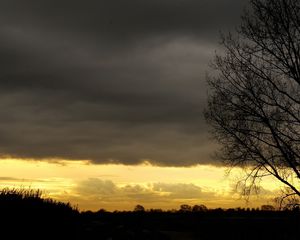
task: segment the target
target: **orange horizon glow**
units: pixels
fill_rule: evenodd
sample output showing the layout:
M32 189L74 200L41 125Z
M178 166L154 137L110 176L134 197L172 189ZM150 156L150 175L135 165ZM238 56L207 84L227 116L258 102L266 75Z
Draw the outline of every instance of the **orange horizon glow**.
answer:
M87 161L76 161L60 160L44 161L7 158L0 161L0 188L24 188L39 189L43 191L45 197L50 197L60 201L69 202L73 205L78 205L80 210L94 210L105 209L110 211L117 210L132 210L136 204L141 204L147 209L153 208L170 209L178 209L181 204L203 204L210 208L253 207L258 207L264 204L271 204L280 187L277 182L267 178L263 183L264 194L252 197L250 202L246 202L233 190L236 179L241 173L239 169L233 169L231 175L226 176L224 167L209 165L199 165L191 167L159 167L146 163L131 166L118 164L97 165Z

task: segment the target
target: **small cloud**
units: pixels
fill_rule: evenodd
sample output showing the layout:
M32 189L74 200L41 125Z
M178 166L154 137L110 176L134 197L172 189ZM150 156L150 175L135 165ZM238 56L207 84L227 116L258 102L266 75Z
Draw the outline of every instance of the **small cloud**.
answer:
M52 182L52 180L35 179L33 179L19 178L11 177L0 177L0 182Z
M207 195L208 193L203 192L201 187L197 186L193 184L175 183L169 184L171 183L154 183L153 186L153 190L158 192L167 193L168 193L170 198L177 198L187 199L196 198L200 198Z
M118 187L110 180L103 180L95 178L90 178L90 179L80 182L81 183L77 185L76 190L76 191L82 195L87 196L96 196L94 195L103 196L112 195L116 193L118 191Z

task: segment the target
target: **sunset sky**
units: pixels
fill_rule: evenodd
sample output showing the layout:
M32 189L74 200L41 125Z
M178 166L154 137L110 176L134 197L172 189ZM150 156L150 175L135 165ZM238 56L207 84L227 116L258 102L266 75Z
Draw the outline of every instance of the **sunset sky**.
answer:
M27 187L43 189L46 196L76 204L83 210L104 208L110 210L132 209L137 203L149 208L160 208L167 209L178 208L180 204L204 204L210 207L258 206L270 203L280 187L270 179L266 180L259 196L254 196L248 206L234 190L234 184L241 173L236 169L228 178L224 167L212 157L217 147L210 137L203 116L207 93L205 76L210 71L209 64L216 51L221 53L219 42L220 32L227 32L239 24L243 8L248 0L92 0L85 1L71 0L2 0L0 4L0 59L1 63L0 82L0 183L1 187Z

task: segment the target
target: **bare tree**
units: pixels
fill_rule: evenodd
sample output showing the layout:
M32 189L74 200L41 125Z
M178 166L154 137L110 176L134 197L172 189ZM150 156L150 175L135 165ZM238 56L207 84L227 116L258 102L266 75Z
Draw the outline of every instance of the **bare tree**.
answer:
M222 147L220 154L225 163L232 167L241 166L248 170L246 175L244 193L249 194L257 181L268 175L276 177L287 189L286 196L300 196L300 0L250 0L250 7L242 17L242 22L235 33L221 38L225 51L223 55L216 55L213 65L214 74L208 77L210 91L207 109L205 115L208 122L212 127L213 134Z

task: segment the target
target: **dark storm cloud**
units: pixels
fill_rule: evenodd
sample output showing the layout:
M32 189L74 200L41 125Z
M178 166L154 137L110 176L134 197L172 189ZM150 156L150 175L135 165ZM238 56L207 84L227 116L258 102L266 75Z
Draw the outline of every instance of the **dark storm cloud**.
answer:
M159 165L190 165L210 162L209 155L214 146L208 140L206 127L204 123L202 113L205 102L205 71L215 49L220 29L226 31L236 25L246 0L210 1L174 0L88 1L32 1L17 1L11 0L0 2L0 61L1 65L0 80L0 152L4 155L10 155L22 157L47 158L90 159L98 163L115 162L134 164L147 160Z
M35 0L22 1L9 0L5 1L1 1L2 14L4 21L8 21L13 24L20 24L24 25L33 24L38 27L45 28L56 33L78 33L83 38L89 38L93 35L103 39L108 38L122 43L123 39L116 39L115 36L133 39L137 37L153 37L153 35L161 33L180 34L185 33L189 35L193 35L201 33L204 35L211 31L217 31L225 27L231 26L235 23L246 0L180 0L154 0L150 1L144 0L131 0L127 1L113 0L91 0L87 1L47 0L43 1Z

